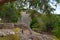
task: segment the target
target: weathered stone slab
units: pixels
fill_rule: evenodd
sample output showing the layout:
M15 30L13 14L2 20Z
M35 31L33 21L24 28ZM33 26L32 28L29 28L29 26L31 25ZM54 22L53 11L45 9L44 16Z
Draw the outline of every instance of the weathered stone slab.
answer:
M14 28L14 24L12 23L0 23L0 29L10 29Z

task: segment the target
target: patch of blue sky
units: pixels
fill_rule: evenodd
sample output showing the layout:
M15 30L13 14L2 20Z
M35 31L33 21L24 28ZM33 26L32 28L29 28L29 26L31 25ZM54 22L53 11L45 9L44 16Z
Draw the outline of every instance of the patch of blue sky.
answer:
M53 0L49 0L52 2L50 3L51 7L52 7L56 9L54 12L54 14L60 14L60 3L56 5L58 6L57 7L53 5L57 4L55 3L57 2Z
M58 5L57 6L56 11L53 13L57 14L60 14L60 4Z
M60 3L56 5L58 6L56 7L55 5L57 2L53 0L50 0L50 3L48 4L52 5L50 6L57 10L54 11L54 14L60 14ZM24 9L29 8L29 1L26 6L27 7L23 7L26 8ZM40 10L38 10L36 11L40 12ZM32 8L31 7L31 9L32 9Z

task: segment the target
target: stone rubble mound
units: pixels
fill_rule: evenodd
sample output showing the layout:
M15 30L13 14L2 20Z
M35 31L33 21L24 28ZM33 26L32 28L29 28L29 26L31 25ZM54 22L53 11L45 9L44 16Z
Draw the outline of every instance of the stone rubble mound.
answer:
M6 36L12 34L14 35L15 33L12 29L17 27L21 29L18 31L18 34L20 38L20 40L54 40L53 36L45 34L39 34L41 33L37 34L34 34L34 31L31 30L31 28L23 24L1 24L3 25L0 24L1 25L0 28L2 27L2 29L0 29L0 36ZM10 26L9 27L9 25L10 25Z
M9 29L0 29L0 36L5 36L10 35L14 35L15 33L13 30Z

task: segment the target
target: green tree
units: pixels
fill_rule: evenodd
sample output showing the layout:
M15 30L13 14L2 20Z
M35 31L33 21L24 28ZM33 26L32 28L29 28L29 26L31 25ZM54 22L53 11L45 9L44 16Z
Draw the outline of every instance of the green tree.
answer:
M17 22L19 14L20 14L18 10L13 6L13 3L7 3L1 6L0 7L1 11L0 9L0 17L3 21L4 23Z
M60 30L59 32L60 28L60 15L56 15L56 20L54 24L54 28L52 32L55 33L53 34L59 38L60 38Z

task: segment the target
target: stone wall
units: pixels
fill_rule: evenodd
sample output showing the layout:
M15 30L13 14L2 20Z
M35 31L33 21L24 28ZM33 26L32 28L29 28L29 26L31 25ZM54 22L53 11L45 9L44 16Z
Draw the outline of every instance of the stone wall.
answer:
M0 29L10 29L14 28L14 24L12 23L0 23Z

